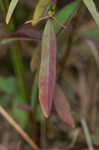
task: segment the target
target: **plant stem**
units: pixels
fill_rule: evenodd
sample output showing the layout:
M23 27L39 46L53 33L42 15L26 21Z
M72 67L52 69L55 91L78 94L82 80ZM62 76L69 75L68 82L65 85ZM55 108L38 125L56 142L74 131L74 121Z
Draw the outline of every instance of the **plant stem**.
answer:
M38 128L36 122L36 117L38 102L38 85L39 71L37 71L35 75L34 81L32 89L31 101L30 105L33 111L32 112L32 117L31 115L32 119L32 123L34 124L32 124L33 130L33 135L32 133L33 139L35 139L37 142L37 134Z
M24 100L29 102L29 93L27 85L25 76L25 72L22 58L22 54L21 54L19 42L15 41L17 42L14 42L14 46L13 44L11 50L11 54L13 65L14 71L15 71L19 81L21 93L22 93L22 98L23 96Z
M20 48L20 45L18 41L17 41L12 45L11 45L10 49L13 65L14 71L15 71L19 80L21 93L22 93L22 97L23 97L25 101L29 100L29 93L25 78L25 74L24 67L23 63L22 56ZM15 29L14 21L12 19L11 22L8 26L7 24L8 32L10 33L14 31ZM7 12L7 10L9 6L9 0L5 0L4 3L5 9ZM6 12L5 13L6 15Z
M0 8L3 13L5 13L5 9L4 4L2 1L3 0L0 0Z

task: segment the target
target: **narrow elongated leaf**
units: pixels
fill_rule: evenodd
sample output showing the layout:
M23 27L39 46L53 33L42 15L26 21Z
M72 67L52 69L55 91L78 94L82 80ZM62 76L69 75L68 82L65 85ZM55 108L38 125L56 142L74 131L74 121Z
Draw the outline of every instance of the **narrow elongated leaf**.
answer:
M51 110L52 100L54 92L55 83L56 77L56 36L54 31L53 24L51 19L49 19L46 24L43 35L42 44L41 61L39 77L39 97L42 110L46 118L47 117L48 117L50 113Z
M51 2L51 0L39 0L39 1L36 7L34 12L32 25L36 25L38 21L36 20L38 19L42 16L47 9L47 8Z
M6 18L6 23L8 24L10 20L16 6L19 0L11 0L8 10Z
M72 116L71 109L66 97L63 92L62 88L61 88L57 83L56 88L55 94L54 101L56 108L56 110L59 115L61 119L69 125L73 127L75 126L73 117Z
M37 105L36 120L41 122L45 120L45 118L41 109L40 104Z
M82 0L76 0L71 3L67 5L58 12L55 16L62 24L66 24L69 20L70 22L70 20L75 13L77 9L78 8L81 1ZM58 23L57 25L57 23L54 19L54 23L53 21L56 33L58 33L60 31L61 27Z
M32 108L33 109L34 109L36 101L37 101L38 97L38 81L39 75L39 71L38 71L35 76L35 78L32 90L31 100L31 104L30 104Z
M99 30L97 29L88 29L81 31L78 35L85 38L85 37L94 39L98 39L99 37Z
M5 12L5 9L4 4L2 0L0 0L0 8L3 13Z
M84 3L90 12L95 21L98 26L99 26L99 14L97 10L95 5L94 0L83 0Z
M36 29L32 28L26 28L28 29L21 28L23 29L20 29L13 33L11 35L0 39L0 44L7 44L14 41L19 40L29 40L40 41L41 39L41 35L42 35L40 31Z
M32 57L30 65L31 69L32 73L33 72L37 69L40 64L40 59L41 53L40 48L41 50L41 44L38 44L37 47L36 47Z
M18 38L22 39L20 38L26 39L39 40L41 40L41 32L38 30L34 28L30 28L24 29L26 28L22 28L18 30L9 37L14 38Z

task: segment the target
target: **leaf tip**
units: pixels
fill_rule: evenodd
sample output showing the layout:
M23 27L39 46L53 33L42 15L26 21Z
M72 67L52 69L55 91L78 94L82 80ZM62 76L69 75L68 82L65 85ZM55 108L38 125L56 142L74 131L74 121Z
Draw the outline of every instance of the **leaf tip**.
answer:
M48 114L43 112L45 117L48 118L50 116Z
M7 24L9 23L9 22L7 18L5 20L6 25Z
M49 113L44 109L42 109L44 115L47 119L49 117L50 113Z
M75 128L75 123L73 119L72 121L68 122L68 125L72 127L73 128Z

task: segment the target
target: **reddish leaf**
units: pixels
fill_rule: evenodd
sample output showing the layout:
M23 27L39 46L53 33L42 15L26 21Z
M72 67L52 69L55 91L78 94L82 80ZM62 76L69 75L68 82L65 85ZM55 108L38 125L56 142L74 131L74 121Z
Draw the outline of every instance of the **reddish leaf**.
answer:
M38 30L34 28L28 28L24 29L26 28L22 28L20 29L8 36L8 35L1 38L0 39L0 44L6 44L16 40L29 40L40 41L41 39L41 37L42 33Z
M66 97L63 92L62 88L58 85L56 85L56 89L55 94L54 101L56 108L56 110L61 119L67 123L69 125L73 127L75 127L74 118L73 120L71 109Z
M48 117L50 113L51 109L52 102L54 91L56 76L56 36L54 30L53 24L51 19L49 19L46 24L43 35L42 44L41 61L39 77L39 97L42 110L46 118L47 117Z
M41 32L38 30L34 28L28 28L24 29L26 28L22 28L18 30L9 37L13 38L17 38L21 39L19 38L28 39L37 40L41 40Z

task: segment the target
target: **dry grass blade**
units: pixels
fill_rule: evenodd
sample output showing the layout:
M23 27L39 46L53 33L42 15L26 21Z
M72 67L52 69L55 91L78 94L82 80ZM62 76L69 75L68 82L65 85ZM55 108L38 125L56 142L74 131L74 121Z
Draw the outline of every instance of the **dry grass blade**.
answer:
M78 129L73 130L73 132L71 136L72 136L72 140L70 144L67 149L68 150L69 150L73 149L76 143L78 138L79 138L80 130L80 128L76 128Z
M91 138L88 127L87 128L87 124L86 121L84 117L81 118L81 123L84 131L86 140L89 150L94 150L92 143Z
M97 95L98 91L98 85L99 87L97 80L97 73L98 69L96 63L96 62L92 56L91 59L90 65L88 69L88 81L89 95L90 102L89 107L90 105L89 113L91 117L90 120L90 126L92 131L95 131L96 127L96 122L97 116L96 118L97 114L96 107L97 106L98 94Z
M86 42L90 49L93 55L99 69L99 55L96 47L94 43L90 40L86 40Z
M22 128L10 117L12 116L8 116L10 115L3 109L4 108L0 106L0 114L13 126L18 132L26 141L34 150L41 150L39 148L32 140Z
M80 97L81 109L81 115L82 113L84 117L88 119L88 118L89 112L88 114L89 110L90 99L89 96L89 91L88 84L85 77L84 72L85 71L80 70L79 77L79 87L78 92Z
M97 91L98 89L97 85L97 81L94 80L93 83L92 88L93 88L91 93L92 95L91 94L91 99L93 99L93 101L91 101L92 109L91 108L92 112L92 116L91 127L92 130L95 130L96 122L96 118L97 114L96 116L97 113L96 108L97 98L98 100L97 95ZM99 56L98 51L93 41L89 40L86 40L86 42L91 51L92 54L95 60L96 64L99 70ZM96 79L96 73L94 78ZM95 70L92 72L95 73ZM94 67L95 69L95 66ZM92 76L92 73L91 74Z

